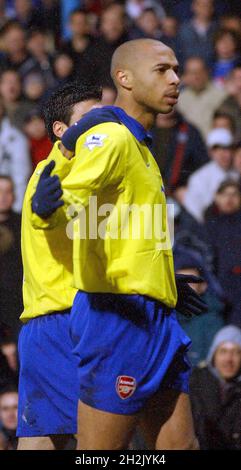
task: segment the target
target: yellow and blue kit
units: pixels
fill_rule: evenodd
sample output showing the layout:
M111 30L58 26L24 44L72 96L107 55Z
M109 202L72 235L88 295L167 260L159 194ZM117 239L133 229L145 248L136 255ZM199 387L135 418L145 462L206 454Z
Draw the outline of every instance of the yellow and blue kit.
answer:
M133 119L131 130L125 125L111 122L97 125L79 137L76 147L76 157L70 173L62 181L63 199L70 206L68 210L75 213L81 206L85 212L87 229L86 234L81 232L83 224L80 211L73 224L74 248L73 258L74 268L74 283L75 287L86 292L103 292L146 295L161 302L168 307L175 307L177 298L171 243L169 239L165 197L162 178L156 162L144 139L148 137L143 127ZM107 215L108 217L105 232L102 239L99 232ZM92 209L94 196L96 204L96 213ZM137 128L136 136L130 131ZM157 223L160 228L160 236L157 232ZM110 206L114 208L109 216Z
M47 159L40 162L36 168L28 184L23 203L22 218L22 228L21 245L24 274L23 287L23 296L24 310L20 318L24 323L34 317L68 309L72 306L76 290L73 286L72 247L72 241L66 236L66 215L61 207L52 218L47 220L42 219L32 212L31 201L37 185L40 175L46 165L53 159L56 163L53 173L58 174L60 180L66 177L74 163L74 159L68 160L63 156L59 149L59 142L56 142L50 154ZM55 224L55 217L58 217L58 224ZM51 229L51 223L54 223L54 229Z
M79 211L72 224L73 244L74 282L79 291L75 298L71 313L70 328L74 346L74 353L78 361L79 393L80 400L92 407L113 413L132 414L140 410L151 395L161 388L174 388L183 392L188 392L190 365L186 354L191 342L178 323L174 309L177 297L172 254L167 226L166 202L161 175L149 147L149 137L142 125L119 108L109 107L110 113L115 113L119 118L119 123L107 122L94 126L77 139L75 162L68 176L62 181L63 197L70 215ZM132 206L162 207L161 215L158 220L162 228L162 239L156 234L151 210L146 212L147 220L140 218L140 230L134 238L125 232L126 227L136 229L133 212L128 209ZM72 132L76 135L78 124L66 132L63 142L67 149ZM87 114L80 123L80 128L89 118ZM94 210L91 206L93 195L96 206ZM146 227L150 229L149 236L144 235ZM95 110L95 115L101 114L101 110ZM104 225L104 237L100 232ZM83 231L88 226L87 232Z
M21 331L19 348L23 366L20 376L20 401L18 435L27 436L75 432L76 422L74 414L77 405L76 388L80 399L91 406L115 413L132 414L138 411L153 393L161 387L171 387L187 393L190 368L186 355L190 341L177 322L174 308L176 301L176 290L173 267L172 252L169 242L165 209L161 211L160 224L162 228L162 240L152 229L150 238L144 237L145 224L153 229L153 219L147 210L147 221L141 218L140 227L141 236L121 238L122 222L135 232L136 219L129 210L130 205L160 205L166 207L161 175L147 144L148 136L143 127L119 108L105 106L105 111L110 114L109 121L101 124L102 114L101 110L89 113L75 126L69 130L85 134L78 139L75 158L70 162L63 160L62 174L57 166L54 171L61 177L65 203L72 206L64 209L72 213L81 206L86 208L86 220L91 216L87 232L93 232L90 196L96 197L98 222L104 222L105 237L96 236L79 238L83 219L78 216L67 223L67 234L74 228L74 248L73 253L74 275L74 288L79 290L75 298L71 314L66 313L46 315L42 313L28 321ZM66 224L65 213L62 207L52 216L42 222L36 215L32 215L35 229L48 233L52 232L53 248L49 254L55 256L54 243L55 238L58 253L57 260L61 254L61 233L56 237L56 230ZM64 285L58 284L59 299L55 297L63 308L61 297ZM106 220L106 211L111 205L114 209ZM70 360L66 384L67 356ZM124 219L115 216L123 211L124 206ZM68 355L73 347L73 362ZM58 308L55 303L52 312ZM113 119L113 112L118 119Z
M66 220L64 211L60 209L50 220L43 220L31 211L31 201L41 173L46 165L53 159L56 163L54 170L61 179L67 175L75 160L69 161L59 151L59 142L56 142L48 158L39 163L29 182L24 199L22 217L22 254L24 273L23 292L24 310L20 318L24 323L19 336L19 357L20 361L18 420L17 436L22 437L29 437L56 434L73 434L77 432L77 413L78 391L77 367L72 351L72 344L69 331L70 309L77 291L73 286L72 253L72 242L66 235ZM52 224L58 216L58 225L52 229Z

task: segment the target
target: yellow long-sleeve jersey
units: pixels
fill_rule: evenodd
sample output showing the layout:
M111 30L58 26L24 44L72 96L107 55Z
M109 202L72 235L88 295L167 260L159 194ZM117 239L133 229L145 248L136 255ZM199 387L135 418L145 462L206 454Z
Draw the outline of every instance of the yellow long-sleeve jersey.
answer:
M24 322L31 318L53 312L62 311L72 306L76 290L73 286L72 247L72 241L66 236L66 218L64 210L61 208L51 217L46 220L42 219L32 212L31 207L31 201L34 193L41 173L50 160L54 160L56 164L52 174L58 174L60 180L66 177L74 163L74 159L70 161L63 157L59 149L59 142L56 142L48 158L38 164L30 180L26 191L23 205L22 220L22 236L21 240L23 267L24 269L23 294L24 310L20 318Z
M159 300L168 306L174 307L177 299L172 252L168 229L165 194L159 169L152 154L146 144L135 137L126 126L110 122L97 125L78 138L75 159L70 172L62 181L63 196L70 219L67 228L68 235L74 239L73 243L74 287L89 292L105 292L146 295Z

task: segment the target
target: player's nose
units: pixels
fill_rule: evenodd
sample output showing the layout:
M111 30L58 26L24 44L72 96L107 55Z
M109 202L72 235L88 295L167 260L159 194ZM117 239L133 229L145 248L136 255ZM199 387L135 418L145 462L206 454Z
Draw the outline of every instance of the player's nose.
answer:
M170 70L169 72L168 81L169 79L169 84L177 86L180 84L180 79L178 75L174 70Z

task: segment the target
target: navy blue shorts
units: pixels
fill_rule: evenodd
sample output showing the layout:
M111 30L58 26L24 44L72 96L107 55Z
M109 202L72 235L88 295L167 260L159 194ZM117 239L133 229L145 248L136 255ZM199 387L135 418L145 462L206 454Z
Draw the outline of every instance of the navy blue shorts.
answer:
M70 326L71 336L74 347L73 351L78 361L79 397L82 402L94 408L108 412L120 414L134 414L140 410L151 396L161 388L171 388L188 394L189 387L190 363L186 355L191 342L179 324L173 309L168 316L164 306L148 297L137 295L90 294L79 291L75 298L71 313Z
M20 375L19 382L19 396L17 436L22 437L44 436L54 434L71 434L77 432L78 383L76 359L72 353L72 345L69 333L70 312L66 313L59 312L55 314L40 316L31 320L22 327L19 338Z

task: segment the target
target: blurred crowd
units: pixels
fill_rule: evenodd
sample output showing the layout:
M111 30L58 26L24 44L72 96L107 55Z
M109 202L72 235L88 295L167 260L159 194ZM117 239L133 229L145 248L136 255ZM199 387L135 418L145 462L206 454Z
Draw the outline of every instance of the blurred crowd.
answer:
M17 442L15 435L17 410L18 357L16 344L20 328L18 318L22 309L22 271L20 245L21 208L27 182L37 163L47 156L52 146L47 134L42 115L45 101L56 88L72 80L93 84L98 82L103 88L102 105L113 105L116 94L109 72L112 53L122 42L139 38L153 38L162 41L174 49L180 64L181 83L179 103L174 111L167 115L158 115L153 130L153 151L164 178L168 202L174 206L175 228L174 255L176 272L200 275L204 282L193 286L208 304L209 311L198 318L187 319L180 316L180 322L193 341L190 357L194 367L191 383L191 396L196 430L202 449L219 448L241 449L241 157L241 15L240 0L227 1L223 0L128 0L124 1L98 0L0 0L0 449L15 449Z

